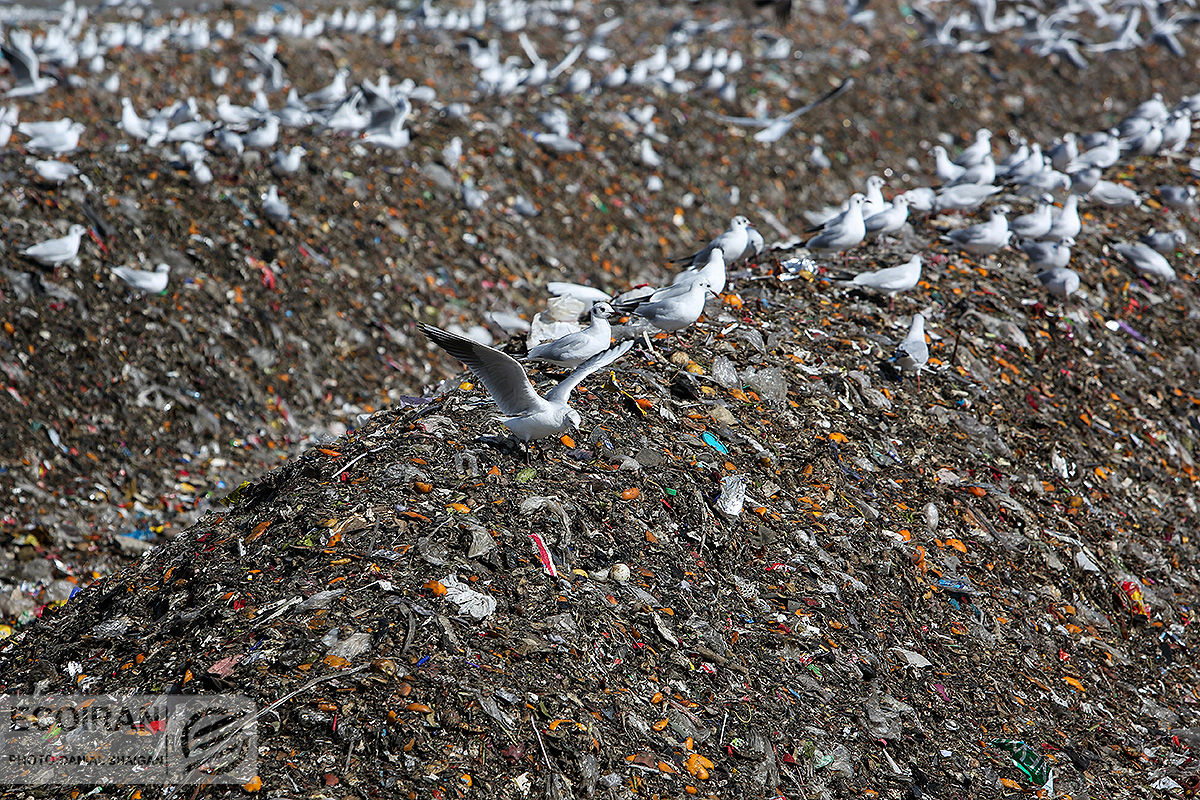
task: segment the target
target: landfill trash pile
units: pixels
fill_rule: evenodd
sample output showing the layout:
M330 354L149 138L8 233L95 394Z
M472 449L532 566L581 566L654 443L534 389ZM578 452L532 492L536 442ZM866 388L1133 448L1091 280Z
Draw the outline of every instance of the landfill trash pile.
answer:
M1113 47L1087 68L996 36L986 56L913 40L893 8L847 26L845 8L815 9L784 24L714 5L612 6L532 3L518 26L512 5L422 6L419 15L222 11L157 20L149 10L107 9L88 22L65 10L31 45L48 64L66 40L97 48L49 87L11 70L15 98L0 120L16 132L0 157L4 212L0 360L6 388L0 487L11 499L0 524L0 692L246 694L260 708L258 776L208 796L817 797L1188 796L1200 789L1194 658L1200 359L1194 116L1172 47ZM699 251L740 214L765 242L724 266L700 320L668 333L640 328L569 396L581 426L526 446L509 436L487 394L454 358L458 333L516 355L589 317L570 283L612 292L672 281L670 259ZM613 297L613 334L637 322L638 304ZM560 368L524 363L543 394ZM418 324L450 330L437 348ZM17 30L9 61L30 57ZM18 129L52 117L66 126Z

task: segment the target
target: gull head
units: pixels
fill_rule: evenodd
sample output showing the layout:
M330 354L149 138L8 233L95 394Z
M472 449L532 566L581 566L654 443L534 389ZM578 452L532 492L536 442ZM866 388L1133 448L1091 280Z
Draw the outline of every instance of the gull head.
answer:
M568 408L565 415L565 420L569 427L575 429L579 429L582 424L582 417L574 408Z
M747 217L739 215L732 218L730 225L731 229L745 229L743 228L754 227Z
M592 307L591 312L592 316L597 317L608 318L616 314L616 312L612 305L603 301L595 303Z

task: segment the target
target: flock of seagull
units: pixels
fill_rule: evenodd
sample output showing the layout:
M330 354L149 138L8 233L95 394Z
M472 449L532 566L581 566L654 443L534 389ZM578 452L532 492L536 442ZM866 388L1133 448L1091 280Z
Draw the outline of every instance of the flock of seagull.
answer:
M341 10L316 14L259 12L238 54L247 73L237 88L254 98L248 106L232 103L230 59L222 59L207 75L218 96L210 105L188 96L144 113L123 96L118 129L134 144L187 171L199 187L215 180L208 161L258 150L277 177L298 173L308 152L301 145L284 146L288 130L352 137L359 152L399 150L411 144L410 123L420 105L432 114L467 120L473 111L466 99L440 99L437 89L384 73L357 81L342 67L328 85L303 93L288 77L285 52L288 39L315 40L332 34L369 37L387 46L409 30L435 30L461 36L456 53L474 72L477 98L534 93L549 105L535 116L543 130L521 130L542 147L557 154L582 151L566 110L551 98L643 87L684 96L705 93L730 104L738 100L738 79L749 60L790 60L794 46L785 36L758 35L754 53L698 42L703 35L719 39L732 21L683 21L641 58L623 58L607 41L624 20L613 15L586 33L575 16L573 0L504 1L441 10L427 0L411 12ZM576 303L588 316L588 326L531 346L527 359L574 370L544 398L533 391L523 365L497 348L426 325L428 338L467 365L490 392L515 435L526 441L561 433L580 421L566 402L575 385L628 352L639 338L649 346L651 333L677 333L694 324L727 284L727 267L742 258L802 249L816 256L843 255L869 238L908 236L921 215L975 212L998 197L984 221L944 232L943 244L975 256L990 256L1015 240L1048 293L1065 305L1082 284L1069 262L1082 231L1080 205L1135 206L1146 199L1131 188L1103 177L1108 169L1142 156L1180 157L1188 144L1200 104L1200 93L1169 106L1156 94L1111 129L1075 134L1047 143L1022 141L1002 158L995 153L992 132L983 128L953 159L941 144L930 152L937 185L909 188L885 200L886 180L874 175L842 204L808 213L807 235L768 244L745 215L691 256L669 285L613 293L577 284L550 283L549 292ZM121 76L108 65L117 51L153 53L171 45L183 52L240 47L232 20L182 16L160 23L131 20L90 25L88 12L68 0L57 22L37 34L10 28L0 46L10 71L9 107L0 110L0 148L19 134L36 181L52 184L87 178L67 159L79 149L88 127L70 118L22 122L19 102L66 85L95 85L117 95ZM958 16L934 26L927 8L916 6L913 13L930 24L934 41L945 47L961 31L995 33L1021 25L1057 32L1086 12L1107 28L1118 18L1097 2L1066 1L1034 24L1022 5L1000 17L990 0L977 0L977 25ZM1180 229L1148 232L1141 242L1116 242L1113 249L1143 278L1170 282L1177 277L1167 257L1186 244L1186 234ZM712 115L726 124L756 129L751 139L767 146L781 140L815 104L831 100L854 85L848 80L806 106L772 118L762 98L751 117ZM920 282L923 258L918 252L897 266L856 275L841 271L837 283L896 296ZM636 160L654 169L666 158L654 148L670 141L657 129L653 104L624 109L619 122L637 138ZM30 244L21 254L52 270L75 262L89 227L73 223L65 235ZM917 313L892 359L900 372L920 377L928 362L924 315ZM464 154L462 138L454 137L442 148L442 160L458 181L463 205L477 210L489 197L456 169ZM171 268L162 263L153 269L114 267L111 272L138 292L165 292ZM546 59L525 31L535 26L555 26L569 50L560 58ZM1196 186L1158 186L1157 199L1180 214L1196 213ZM293 219L288 203L273 183L260 196L261 215L283 227ZM1146 38L1137 34L1141 3L1121 15L1121 42L1169 41L1161 20ZM520 52L504 55L499 34L516 33ZM1029 198L1036 204L1030 212L1011 218L1011 204ZM538 214L532 203L516 197L515 213ZM814 166L830 166L818 145L809 154ZM645 179L648 191L662 190L662 180L654 173ZM1192 24L1176 14L1174 25Z
M1064 305L1081 287L1081 275L1069 266L1074 246L1083 229L1080 202L1112 206L1141 205L1143 198L1131 188L1102 179L1103 171L1130 159L1163 155L1177 158L1189 141L1193 119L1200 114L1200 94L1184 97L1171 109L1158 94L1133 110L1116 128L1080 136L1069 133L1046 147L1025 141L999 163L994 158L991 132L982 128L952 161L942 146L933 147L934 173L943 181L941 188L918 187L884 200L885 179L875 175L867 179L864 193L853 193L842 206L810 213L810 235L768 245L746 216L735 216L728 229L695 254L680 260L688 263L665 288L641 287L614 296L593 287L557 282L548 283L550 294L570 297L590 306L590 325L529 349L527 359L575 369L547 398L537 396L521 363L499 350L427 325L422 327L432 341L463 362L478 377L505 415L503 422L522 440L558 435L580 422L566 406L567 394L588 375L608 365L629 350L629 335L610 323L617 314L630 314L634 322L620 326L644 337L647 330L674 333L689 327L703 315L706 300L725 289L727 265L747 255L803 248L813 254L845 253L871 237L900 233L915 209L924 213L973 211L998 194L1028 195L1030 185L1042 191L1058 187L1068 193L1060 209L1049 192L1040 195L1033 210L1010 220L1008 204L992 205L985 221L954 229L939 238L951 248L976 256L991 256L1015 239L1045 291ZM1139 242L1115 242L1112 247L1142 279L1172 283L1178 278L1167 257L1187 243L1186 233L1181 228L1163 232L1151 230ZM923 259L918 252L899 265L837 279L840 284L884 293L894 302L895 294L916 288L921 278ZM891 360L900 373L919 377L930 361L923 313L915 313ZM1194 217L1197 201L1195 186L1158 185L1156 193L1164 206Z

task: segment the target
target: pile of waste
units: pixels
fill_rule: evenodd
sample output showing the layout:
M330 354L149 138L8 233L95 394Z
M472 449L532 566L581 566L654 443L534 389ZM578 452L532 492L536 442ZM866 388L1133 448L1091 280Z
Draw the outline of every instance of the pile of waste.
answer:
M1092 797L1194 796L1200 786L1194 628L1200 387L1195 207L1167 207L1157 186L1196 183L1187 148L1125 160L1104 175L1139 195L1128 206L1086 205L1071 262L1084 287L1064 303L1048 295L1018 249L968 256L946 237L989 212L934 212L842 255L769 248L737 264L699 322L677 333L650 335L573 392L580 428L525 448L510 438L484 388L420 333L418 322L461 331L520 355L555 280L615 289L670 280L669 258L694 251L743 213L774 243L805 229L801 210L837 203L878 174L888 198L932 181L931 144L957 148L985 124L995 131L998 154L1071 131L1111 128L1157 89L1179 101L1178 63L1166 48L1118 50L1090 65L1085 93L1077 66L996 38L988 55L927 48L886 23L857 28L837 9L816 10L783 26L711 5L612 6L623 19L602 41L615 54L645 53L689 30L692 50L723 47L743 57L736 99L651 84L498 93L461 65L474 46L425 20L389 43L345 30L310 39L279 34L290 77L314 93L342 68L367 78L381 65L436 91L437 103L412 102L411 143L386 152L315 126L283 132L279 145L308 151L300 173L278 176L258 150L207 156L213 181L197 186L194 163L126 140L119 97L100 85L114 74L139 108L166 106L190 86L208 104L212 69L237 66L244 43L264 44L269 23L235 8L180 19L232 22L237 35L205 49L113 47L101 72L47 96L91 131L71 182L38 182L20 136L0 156L4 214L0 358L10 419L0 451L0 487L12 500L0 518L0 693L243 696L253 703L257 754L252 773L204 789L206 796L371 797ZM1116 248L1155 227L1183 231L1169 284L1134 273ZM901 264L919 252L925 268L914 289L888 298L850 283L845 275ZM74 265L35 267L19 252L77 222L90 228ZM568 53L553 24L483 29L509 52ZM916 313L926 318L929 365L917 382L890 361ZM759 137L757 98L780 114L831 95L776 138ZM171 266L162 292L131 288L116 268ZM552 146L530 126L557 108L572 128ZM599 6L573 10L588 32L612 18ZM286 221L262 204L273 186L290 208ZM1006 190L993 200L1029 210L1037 199ZM175 797L192 787L142 787L138 797ZM61 787L29 786L12 796L61 797ZM629 115L648 104L655 133ZM131 796L115 784L79 796ZM543 390L559 372L530 369ZM582 309L555 300L564 324ZM132 26L132 9L101 11Z

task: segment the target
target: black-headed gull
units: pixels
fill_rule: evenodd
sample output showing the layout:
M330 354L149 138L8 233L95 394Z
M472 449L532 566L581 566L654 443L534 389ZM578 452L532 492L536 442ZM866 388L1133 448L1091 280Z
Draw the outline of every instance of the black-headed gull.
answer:
M561 434L580 425L582 420L578 412L567 405L572 390L591 374L607 366L628 352L634 342L628 341L595 355L580 365L543 397L534 390L521 364L504 352L432 326L420 325L421 329L430 340L466 365L483 384L503 415L500 420L517 438L526 442Z
M70 227L66 236L48 240L31 246L21 251L21 254L43 265L52 267L72 261L77 257L82 238L89 230L83 225L74 224Z
M920 382L920 373L926 367L929 357L929 353L924 331L925 319L922 314L918 313L913 316L910 328L906 337L897 348L892 360L899 368L902 373L916 373L919 388Z
M601 301L592 306L590 314L590 325L586 328L538 345L529 350L526 359L530 361L542 361L569 368L575 368L594 356L607 350L611 342L612 332L609 317L616 312L609 303Z
M1176 273L1163 255L1149 246L1144 244L1119 243L1113 247L1138 274L1170 282L1176 280Z
M123 266L113 267L112 272L129 286L137 290L150 294L157 294L165 291L169 280L170 265L161 262L153 271L142 270Z

